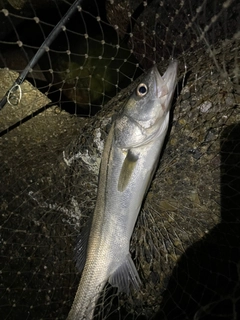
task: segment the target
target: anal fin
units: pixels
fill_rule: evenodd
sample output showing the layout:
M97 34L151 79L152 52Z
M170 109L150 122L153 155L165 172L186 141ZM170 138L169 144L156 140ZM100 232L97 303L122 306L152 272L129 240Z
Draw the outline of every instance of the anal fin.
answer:
M130 287L130 283L134 288L135 290L139 290L141 283L138 273L130 255L131 254L127 254L125 261L121 264L115 272L110 276L108 281L112 286L117 287L118 287L119 291L128 293L129 294Z

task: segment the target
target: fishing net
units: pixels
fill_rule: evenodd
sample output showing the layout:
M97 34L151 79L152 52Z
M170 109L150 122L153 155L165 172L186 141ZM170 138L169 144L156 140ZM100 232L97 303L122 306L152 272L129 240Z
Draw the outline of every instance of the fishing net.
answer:
M80 276L73 256L79 233L84 232L89 217L94 209L97 191L98 172L104 143L111 124L111 118L126 101L145 71L156 63L162 75L173 57L179 61L178 83L172 109L169 131L159 166L143 205L131 241L131 254L142 281L141 289L125 295L107 285L98 302L95 312L95 319L203 319L238 319L240 312L240 80L240 3L236 0L174 0L156 1L124 0L120 1L10 0L0 0L0 155L0 244L0 319L66 319L79 283Z

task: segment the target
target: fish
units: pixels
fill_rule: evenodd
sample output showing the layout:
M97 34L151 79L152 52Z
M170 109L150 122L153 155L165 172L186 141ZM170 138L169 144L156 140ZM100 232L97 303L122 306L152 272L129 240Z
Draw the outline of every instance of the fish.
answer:
M78 243L78 267L83 270L78 288L72 306L66 320L89 320L93 319L96 305L102 291L107 282L120 291L129 293L131 285L136 291L140 289L141 281L129 251L131 237L144 198L147 192L158 164L161 152L169 126L169 115L177 81L178 61L173 59L162 77L159 72L156 65L152 67L137 86L113 122L106 141L102 156L99 177L97 198L94 212L88 231L83 232Z

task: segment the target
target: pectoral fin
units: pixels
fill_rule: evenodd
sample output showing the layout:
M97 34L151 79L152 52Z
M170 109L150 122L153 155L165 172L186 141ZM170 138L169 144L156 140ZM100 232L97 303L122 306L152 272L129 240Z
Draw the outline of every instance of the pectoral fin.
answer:
M131 283L136 291L137 290L138 290L141 284L141 281L139 277L138 273L130 255L131 254L127 254L125 261L121 264L119 268L110 276L109 280L108 280L111 285L115 287L118 287L119 291L129 293L130 285Z
M119 177L118 184L118 191L123 192L126 188L129 182L135 167L138 159L138 155L134 154L135 153L130 150L128 150L126 157L123 163Z

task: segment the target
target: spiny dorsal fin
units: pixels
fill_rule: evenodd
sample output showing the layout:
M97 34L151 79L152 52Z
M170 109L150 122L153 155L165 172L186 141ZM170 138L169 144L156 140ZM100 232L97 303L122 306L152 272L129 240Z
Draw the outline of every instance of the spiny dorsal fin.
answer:
M129 182L135 167L138 159L138 154L134 154L134 153L131 149L129 150L128 150L127 154L122 166L119 178L118 185L118 191L123 192L126 188Z

